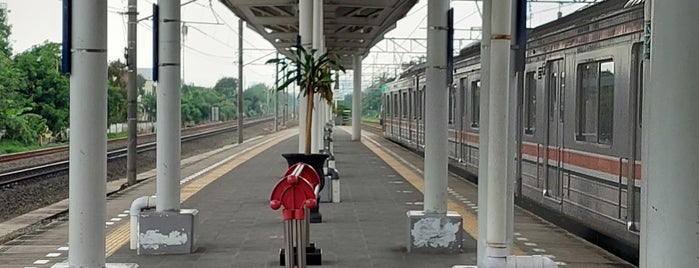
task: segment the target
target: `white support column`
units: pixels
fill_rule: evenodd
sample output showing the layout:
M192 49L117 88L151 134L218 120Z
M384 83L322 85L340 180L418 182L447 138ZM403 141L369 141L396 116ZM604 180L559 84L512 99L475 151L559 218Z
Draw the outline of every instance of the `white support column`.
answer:
M655 0L644 0L644 41L643 68L642 72L643 76L643 85L650 85L650 68L651 64L650 59L651 50L650 43L651 38L652 6ZM646 224L644 221L648 218L641 215L645 214L644 209L647 205L647 198L646 189L648 189L648 184L647 180L643 179L641 180L640 203L639 223L638 230L640 231L640 226ZM649 133L647 127L641 128L641 160L648 159L647 143L645 140ZM646 254L646 249L643 245L647 243L647 236L646 232L640 232L639 261L639 263L644 263L643 259ZM642 106L639 108L648 107L649 101L646 96L641 95ZM642 118L648 118L648 113L649 109L642 109L641 114ZM642 166L642 172L646 172L645 171ZM643 174L640 174L644 177L647 177Z
M301 44L306 50L310 50L312 48L313 34L313 0L299 0L299 33L301 37ZM299 131L298 153L304 153L304 148L306 131L305 129L307 100L303 97L299 98L298 108L294 110L295 114L297 112L298 117Z
M699 56L695 50L699 45L699 36L691 34L696 25L695 13L699 8L699 2L692 0L664 1L653 7L651 42L652 51L649 83L647 89L643 91L645 104L642 108L646 110L643 122L645 149L642 168L646 188L642 189L642 194L646 196L647 203L642 205L642 219L641 232L648 237L640 242L643 254L640 258L640 267L699 267L699 194L699 181L696 176L699 172L699 144L696 140L699 130L696 117L699 112L699 76L695 73L699 68Z
M313 0L313 31L312 44L314 49L316 50L315 57L317 57L323 53L323 25L322 27L323 19L323 0ZM322 150L322 125L323 127L322 118L322 101L317 94L314 98L314 105L312 125L311 129L312 133L311 142L311 153L318 153L321 148Z
M447 211L448 158L447 121L448 112L447 55L447 25L449 5L449 0L432 0L427 2L428 7L427 56L427 82L425 108L425 138L424 207L423 211L408 211L409 228L408 251L437 252L441 253L458 252L462 247L462 230L463 220L457 212Z
M353 84L352 107L352 133L351 138L353 141L357 141L361 140L361 87L361 82L362 54L354 54L353 57Z
M428 4L427 57L427 88L425 106L426 121L425 119L425 168L424 179L425 183L424 204L424 211L428 214L446 214L447 208L447 182L448 178L447 167L448 160L447 155L448 149L447 130L448 103L447 96L447 75L446 71L447 61L447 20L446 16L449 6L449 0L430 0Z
M158 5L160 6L159 61L158 65L160 77L156 92L157 96L157 138L156 158L157 164L156 211L160 212L167 211L180 211L180 156L181 152L180 141L181 104L180 99L181 94L180 61L180 0L159 0Z
M69 167L69 220L69 244L70 250L68 260L70 267L79 267L94 268L105 267L105 230L104 223L106 216L106 163L107 87L107 1L74 0L72 8L72 70L70 78L70 130Z
M495 258L504 264L510 252L510 246L507 242L508 213L508 178L507 165L508 160L511 156L507 154L508 136L508 92L510 87L511 59L511 30L512 0L493 1L492 8L492 19L490 39L490 77L489 100L488 153L487 178L488 182L487 195L488 209L486 213L487 219L486 242L486 256L491 260Z
M483 0L483 13L481 51L481 74L480 79L481 83L480 94L480 101L479 134L478 167L478 234L485 234L487 229L487 217L488 205L487 200L488 178L488 162L489 156L488 152L489 132L489 107L490 85L490 50L490 45L492 5L492 0ZM477 245L477 265L480 267L485 267L485 259L486 239L486 235L479 235Z
M301 45L309 52L312 47L313 23L313 0L299 0L299 33ZM298 105L295 110L297 115L297 119L299 132L298 143L298 149L299 153L304 153L304 148L306 132L305 124L306 120L306 108L308 104L306 97L301 96L298 100ZM298 87L299 92L303 88Z

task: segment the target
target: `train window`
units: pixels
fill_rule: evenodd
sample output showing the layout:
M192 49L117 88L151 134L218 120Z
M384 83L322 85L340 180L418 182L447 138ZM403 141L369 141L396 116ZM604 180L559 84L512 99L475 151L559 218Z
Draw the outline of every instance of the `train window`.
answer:
M409 105L411 110L410 113L413 119L416 119L416 114L415 110L416 108L416 91L412 89L410 89L410 105Z
M576 139L580 141L593 142L603 144L611 144L613 139L613 123L614 89L614 62L610 60L608 61L601 61L582 64L578 66L578 101L577 106L578 118L578 122Z
M423 104L424 102L425 92L426 86L423 86L421 90L419 91L419 95L417 99L418 103L417 107L418 119L422 119Z
M389 118L391 115L391 110L390 95L386 94L388 95L385 95L385 107L384 111L385 115L384 118Z
M472 115L471 119L472 123L471 127L477 128L479 124L480 108L480 89L481 85L480 81L475 81L471 83L471 107Z
M526 86L524 94L524 105L525 121L524 128L525 134L533 135L535 131L536 113L536 96L537 92L536 88L537 84L535 74L535 72L527 72L525 79L526 79L525 86Z
M401 110L401 114L403 118L407 118L408 114L408 93L406 92L402 92Z
M454 122L455 97L454 94L455 90L454 87L450 85L449 87L448 85L448 123L451 124Z
M398 100L399 95L398 94L394 94L393 99L393 108L394 106L393 112L393 116L395 117L399 117L399 98Z

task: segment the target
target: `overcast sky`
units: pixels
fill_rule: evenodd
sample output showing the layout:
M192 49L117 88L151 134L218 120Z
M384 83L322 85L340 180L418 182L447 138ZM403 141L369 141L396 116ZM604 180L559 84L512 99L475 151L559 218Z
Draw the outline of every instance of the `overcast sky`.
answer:
M237 24L238 18L217 0L199 0L182 8L182 18L188 25L188 33L185 39L186 47L184 51L184 79L186 83L212 87L219 78L226 76L237 76L237 53L238 47ZM6 3L10 11L8 18L12 28L11 42L15 54L46 41L61 42L61 0L0 0ZM244 82L246 87L252 84L261 82L269 85L273 84L274 67L262 64L274 56L273 47L264 39L246 27L244 31L244 63L249 63L245 68ZM386 71L394 74L396 69L385 65L407 61L417 54L390 54L377 51L398 50L400 46L410 50L411 41L388 42L384 41L379 43L363 61L363 80L365 85L371 81L371 74ZM120 14L126 11L127 0L108 0L108 60L123 59L126 40L126 16ZM426 0L420 0L404 19L398 22L396 29L388 33L384 37L403 38L426 38ZM455 9L456 38L480 38L467 30L475 27L480 27L481 21L480 13L476 7L476 1L452 1L452 5ZM585 5L579 4L554 4L534 3L530 9L530 27L555 19L559 10L565 15ZM150 68L152 63L151 20L145 20L138 24L138 68ZM138 0L139 19L152 13L151 4L157 0ZM416 42L411 49L415 52L425 52ZM351 71L340 80L351 81ZM207 23L220 23L220 25L211 25Z

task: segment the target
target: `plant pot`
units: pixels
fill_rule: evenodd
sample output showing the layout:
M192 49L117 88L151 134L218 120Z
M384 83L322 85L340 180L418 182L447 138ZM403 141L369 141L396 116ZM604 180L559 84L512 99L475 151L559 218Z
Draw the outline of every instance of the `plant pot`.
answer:
M319 177L320 183L320 189L321 191L324 187L325 182L323 169L325 162L329 155L325 154L312 154L292 153L282 154L282 155L287 161L289 167L297 163L302 162L307 164L311 166L315 170ZM310 210L310 223L318 223L322 222L322 216L319 211L320 201L320 197L317 197L318 205L314 208Z
M325 184L324 179L324 168L325 162L329 155L325 154L311 154L293 153L281 154L287 161L289 167L297 163L302 162L307 164L311 166L315 170L319 177L320 181L320 190L324 189Z

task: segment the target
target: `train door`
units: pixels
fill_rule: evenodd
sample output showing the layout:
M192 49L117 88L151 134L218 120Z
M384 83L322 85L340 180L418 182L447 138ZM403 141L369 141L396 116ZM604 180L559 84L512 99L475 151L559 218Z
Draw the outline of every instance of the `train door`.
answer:
M638 174L636 168L635 162L640 159L641 129L642 118L641 113L642 109L643 81L644 77L643 70L644 66L643 55L643 43L637 43L632 46L632 73L630 95L629 102L629 148L627 170L627 212L626 214L627 226L631 231L639 231L640 211L640 187L636 187L636 183L635 179Z
M408 99L406 102L408 110L407 112L408 132L408 139L409 143L413 142L413 131L414 116L413 112L414 108L413 102L414 98L414 91L411 87L408 90Z
M459 122L459 145L459 160L468 161L467 154L468 149L465 122L468 122L467 111L467 106L466 108L467 100L467 87L468 81L466 77L460 79L459 86L459 102L458 106L460 107L459 115L460 113Z
M546 96L548 105L547 112L547 134L545 159L546 167L546 188L544 194L549 197L560 198L562 191L562 181L563 176L562 167L563 127L564 101L565 97L564 94L565 76L564 61L561 59L548 62L546 73Z

